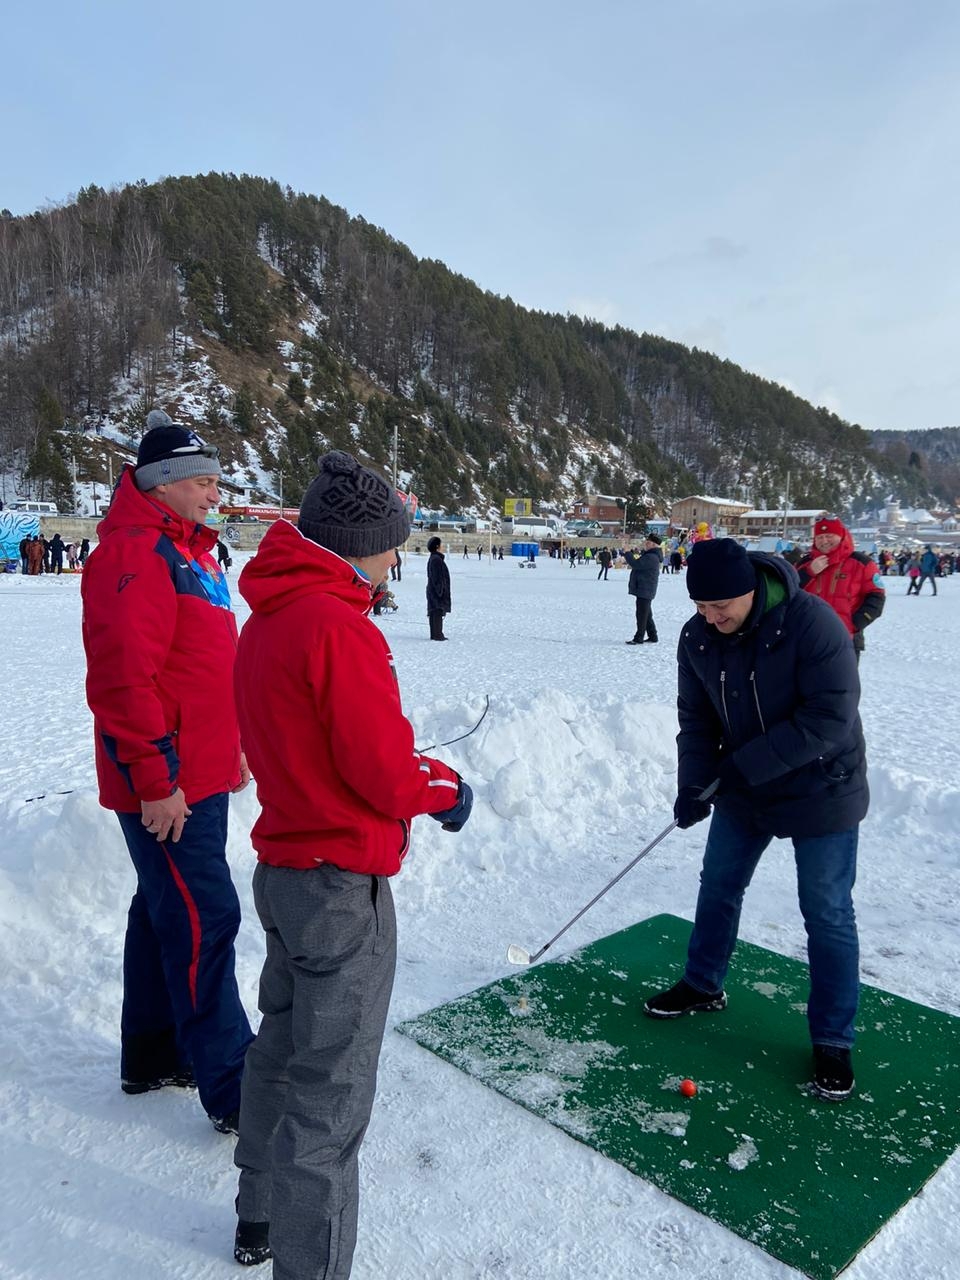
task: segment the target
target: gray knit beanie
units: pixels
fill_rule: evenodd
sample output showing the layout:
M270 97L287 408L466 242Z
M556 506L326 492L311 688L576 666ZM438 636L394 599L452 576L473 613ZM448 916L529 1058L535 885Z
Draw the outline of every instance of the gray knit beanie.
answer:
M345 558L360 558L380 554L404 544L410 534L410 519L399 495L383 477L363 466L353 456L341 451L332 451L320 458L318 475L308 488L300 504L298 528L306 537Z
M195 476L220 474L219 456L216 447L205 444L196 433L173 423L172 419L162 410L154 409L149 412L146 421L147 430L140 443L135 471L135 481L140 491L147 491L161 484L171 483Z

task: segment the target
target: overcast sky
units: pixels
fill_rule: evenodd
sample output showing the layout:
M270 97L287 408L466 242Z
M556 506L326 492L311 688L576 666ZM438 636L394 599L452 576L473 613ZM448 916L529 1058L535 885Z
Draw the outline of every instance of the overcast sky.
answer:
M67 199L81 187L219 170L263 175L331 200L491 290L537 309L585 314L712 351L870 429L960 425L960 175L960 6L952 0L630 0L396 0L290 0L275 4L170 0L161 5L51 0L4 13L0 205L20 214Z

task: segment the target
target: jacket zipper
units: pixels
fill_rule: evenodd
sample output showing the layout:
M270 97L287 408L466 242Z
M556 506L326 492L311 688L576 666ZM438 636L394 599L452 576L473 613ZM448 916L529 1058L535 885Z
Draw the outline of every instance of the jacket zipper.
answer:
M750 681L753 692L756 707L761 726L762 733L766 735L766 729L760 705L759 697L756 685L755 676L755 671L751 671L750 677Z
M725 684L726 674L725 670L721 670L720 676L721 696L721 701L724 717L728 729L732 735L732 727L729 718L725 695Z

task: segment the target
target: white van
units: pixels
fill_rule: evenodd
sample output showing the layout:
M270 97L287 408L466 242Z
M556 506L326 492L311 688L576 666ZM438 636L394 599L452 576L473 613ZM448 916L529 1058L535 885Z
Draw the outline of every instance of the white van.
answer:
M13 511L48 516L56 516L60 515L57 505L51 502L22 499L18 499L9 507Z
M533 516L513 517L512 522L508 519L505 524L511 523L510 531L514 540L559 539L560 533L549 517Z

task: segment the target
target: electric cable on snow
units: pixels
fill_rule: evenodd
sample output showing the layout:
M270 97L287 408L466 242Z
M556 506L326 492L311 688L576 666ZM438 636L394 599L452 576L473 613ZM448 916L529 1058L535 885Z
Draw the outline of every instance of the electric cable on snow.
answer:
M415 748L419 753L423 754L441 747L452 745L470 736L478 729L488 713L490 706L490 697L488 693L485 697L485 704L484 709L480 717L473 727L465 733L451 740L436 743L424 748Z

